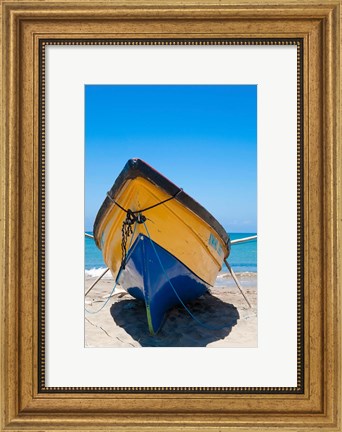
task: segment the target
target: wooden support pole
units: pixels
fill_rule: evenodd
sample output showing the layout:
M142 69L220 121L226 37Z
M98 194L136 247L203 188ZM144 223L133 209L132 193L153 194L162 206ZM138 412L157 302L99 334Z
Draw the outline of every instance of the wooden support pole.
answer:
M85 298L88 294L93 288L102 278L107 272L108 272L109 268L106 268L105 270L96 280L90 287L87 291L86 290L85 296Z
M240 284L235 274L230 265L226 259L224 259L224 261L235 282L237 286L247 303L250 308L252 308L252 307L248 299L244 293Z

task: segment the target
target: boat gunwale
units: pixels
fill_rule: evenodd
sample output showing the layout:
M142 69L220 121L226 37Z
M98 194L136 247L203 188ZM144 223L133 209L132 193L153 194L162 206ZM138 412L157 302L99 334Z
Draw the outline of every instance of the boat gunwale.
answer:
M115 181L107 196L101 206L96 217L93 228L94 238L97 245L101 250L97 236L97 231L102 219L109 209L114 204L110 198L115 199L118 193L122 188L125 183L129 180L133 180L139 177L146 179L172 197L199 217L216 232L227 247L229 256L230 248L230 237L222 226L211 213L189 195L160 173L141 159L134 158L127 161L123 169Z

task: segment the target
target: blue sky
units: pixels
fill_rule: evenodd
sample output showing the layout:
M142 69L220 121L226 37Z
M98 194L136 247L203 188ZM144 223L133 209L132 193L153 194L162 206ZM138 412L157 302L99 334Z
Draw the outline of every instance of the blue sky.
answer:
M129 158L138 157L144 160L180 187L210 211L229 233L236 232L257 232L257 87L252 85L88 85L85 88L85 229L91 231L97 213L108 191Z

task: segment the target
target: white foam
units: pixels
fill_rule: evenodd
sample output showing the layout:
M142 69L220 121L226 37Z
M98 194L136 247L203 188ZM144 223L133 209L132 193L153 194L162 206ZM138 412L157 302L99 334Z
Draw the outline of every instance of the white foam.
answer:
M85 276L88 278L93 278L98 277L107 269L105 268L102 267L98 268L93 268L89 270L85 270ZM109 279L113 278L112 274L109 270L103 277L103 279Z
M246 271L244 272L235 272L236 275L240 277L246 277L253 278L257 276L257 272L254 272ZM231 274L228 272L223 272L225 273L220 273L217 277L217 279L227 279L231 278Z

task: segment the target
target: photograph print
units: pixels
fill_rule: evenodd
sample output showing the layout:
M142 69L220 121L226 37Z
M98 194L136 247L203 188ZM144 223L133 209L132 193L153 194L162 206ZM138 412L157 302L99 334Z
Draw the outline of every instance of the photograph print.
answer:
M257 85L85 85L85 248L84 345L89 348L176 347L223 347L228 348L257 347Z

